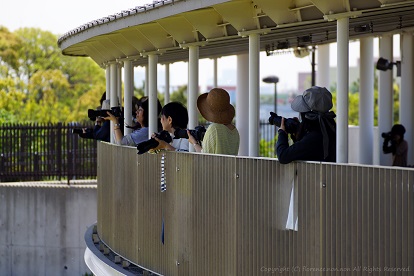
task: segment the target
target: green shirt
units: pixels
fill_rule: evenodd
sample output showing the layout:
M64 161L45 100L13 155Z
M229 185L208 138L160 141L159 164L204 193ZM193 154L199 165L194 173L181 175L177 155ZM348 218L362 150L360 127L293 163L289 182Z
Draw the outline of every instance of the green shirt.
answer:
M202 152L205 153L221 154L230 155L237 155L239 150L240 137L237 129L235 127L232 131L226 126L222 124L212 123L207 129L202 142Z

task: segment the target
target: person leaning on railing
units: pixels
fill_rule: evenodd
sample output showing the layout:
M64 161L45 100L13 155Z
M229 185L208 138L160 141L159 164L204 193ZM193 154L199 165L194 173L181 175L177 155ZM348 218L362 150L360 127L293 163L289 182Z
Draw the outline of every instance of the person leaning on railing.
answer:
M111 120L114 124L114 132L115 142L120 145L136 146L138 144L147 140L148 140L148 130L149 132L148 123L149 100L146 96L141 98L135 107L136 111L136 119L137 123L139 123L141 127L135 130L130 134L124 136L121 130L121 125L119 122L119 118L116 117L109 112L108 113L108 117L105 117L105 120ZM161 110L161 104L157 98L157 114L158 116Z
M232 123L232 121L235 115L235 109L230 103L230 96L226 90L219 88L213 88L210 92L200 95L197 100L197 106L200 113L206 120L211 122L205 133L202 144L198 143L196 139L187 131L190 143L194 146L196 152L231 155L237 155L239 150L240 138L238 130Z
M407 166L408 143L404 139L404 135L406 131L404 126L400 124L395 124L389 133L383 133L382 136L384 138L383 145L383 150L384 154L392 153L393 161L392 166L408 167Z
M153 150L163 149L173 151L189 151L189 143L187 139L183 138L174 139L174 134L175 130L180 129L184 130L187 129L188 120L188 112L185 106L178 102L170 102L163 107L161 111L161 123L163 131L168 131L172 137L172 142L168 143L161 139L158 139L153 133L152 137L160 144Z
M280 163L286 164L296 160L336 162L336 130L335 113L330 110L333 106L331 93L325 88L314 86L305 91L294 99L291 104L291 108L295 111L299 112L302 121L299 125L297 133L291 133L291 137L294 142L290 147L288 141L288 134L285 128L285 118L282 119L279 131L278 129L277 152L277 156Z

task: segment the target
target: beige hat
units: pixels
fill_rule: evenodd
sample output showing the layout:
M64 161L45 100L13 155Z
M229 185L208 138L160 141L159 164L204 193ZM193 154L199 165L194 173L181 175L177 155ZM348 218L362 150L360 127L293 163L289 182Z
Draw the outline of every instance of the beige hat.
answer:
M197 100L197 106L202 116L206 119L211 122L223 124L227 124L231 123L235 115L235 111L234 107L230 103L230 97L227 91L223 89L219 88L213 88L210 92L200 95Z

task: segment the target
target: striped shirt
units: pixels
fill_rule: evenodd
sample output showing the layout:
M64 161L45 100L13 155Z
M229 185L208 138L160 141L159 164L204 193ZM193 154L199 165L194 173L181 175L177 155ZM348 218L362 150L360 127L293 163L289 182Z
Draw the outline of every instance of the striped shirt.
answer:
M207 129L202 142L202 152L205 153L221 154L230 155L237 155L239 150L240 137L237 128L229 129L226 125L222 124L212 123Z

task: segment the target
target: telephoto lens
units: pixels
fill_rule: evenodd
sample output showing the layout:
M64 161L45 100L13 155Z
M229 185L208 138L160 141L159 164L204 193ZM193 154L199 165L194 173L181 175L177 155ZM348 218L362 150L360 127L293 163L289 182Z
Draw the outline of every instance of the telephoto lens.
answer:
M296 133L299 127L300 123L296 120L292 118L285 118L285 128L287 133L291 133L292 134ZM282 116L278 116L276 113L272 112L270 112L269 123L278 127L280 127L282 119Z
M156 148L159 144L159 142L153 138L152 138L148 140L140 143L137 146L138 154L142 154L149 151L151 149ZM171 135L168 132L164 130L159 133L155 135L158 139L162 140L168 143L171 143L172 141Z

